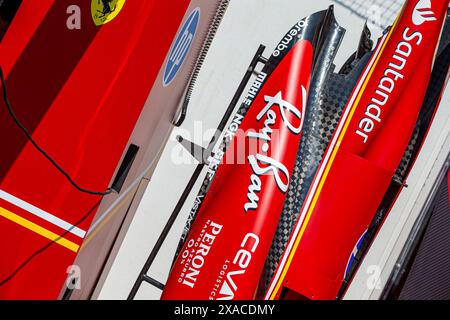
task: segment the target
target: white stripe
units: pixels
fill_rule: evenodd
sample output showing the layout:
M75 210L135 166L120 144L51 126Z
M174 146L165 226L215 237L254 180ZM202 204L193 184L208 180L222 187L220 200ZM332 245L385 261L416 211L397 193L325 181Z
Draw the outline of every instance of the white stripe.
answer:
M383 38L364 73L357 86L357 88L352 96L350 101L346 109L331 143L327 153L321 166L319 169L319 173L315 180L299 219L290 241L277 268L277 271L265 296L265 300L269 299L280 277L288 257L297 238L299 232L303 224L306 214L309 210L310 205L315 194L319 183L323 175L323 173L333 152L338 138L347 119L349 113L353 106L355 100L359 93L361 88L379 53L386 39L387 33Z
M6 192L0 189L0 198L28 212L61 228L83 239L87 232L57 217L34 206Z

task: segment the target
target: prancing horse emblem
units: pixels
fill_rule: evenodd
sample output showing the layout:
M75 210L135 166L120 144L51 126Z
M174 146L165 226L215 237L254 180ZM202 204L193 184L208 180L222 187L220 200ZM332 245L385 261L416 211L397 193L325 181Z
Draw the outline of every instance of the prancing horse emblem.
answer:
M111 21L116 18L122 9L126 0L92 0L91 5L91 12L94 22L98 26L103 25Z

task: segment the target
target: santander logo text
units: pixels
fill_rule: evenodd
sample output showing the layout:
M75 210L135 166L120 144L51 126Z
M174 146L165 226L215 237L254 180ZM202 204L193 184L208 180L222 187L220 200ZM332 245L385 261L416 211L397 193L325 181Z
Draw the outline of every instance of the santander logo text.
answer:
M422 25L424 22L431 21L435 21L438 19L435 17L435 13L432 10L431 0L420 0L416 5L413 12L412 20L415 25L418 26Z

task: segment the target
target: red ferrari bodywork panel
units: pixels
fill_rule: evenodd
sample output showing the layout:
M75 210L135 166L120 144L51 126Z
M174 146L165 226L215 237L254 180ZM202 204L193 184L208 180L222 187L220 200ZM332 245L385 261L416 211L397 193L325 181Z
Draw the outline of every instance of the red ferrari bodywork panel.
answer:
M162 297L164 299L252 299L255 295L258 283L279 217L294 164L303 125L303 117L313 60L313 47L310 41L302 40L295 45L264 83L244 119L237 116L233 119L236 125L241 124L239 134L235 136L216 174L213 182L182 250L173 268ZM245 134L245 157L235 153L243 150L237 148L241 134ZM266 74L260 74L260 80L265 78ZM253 87L259 87L258 81Z
M358 241L368 228L402 158L411 137L427 88L440 35L448 7L448 0L431 1L432 16L428 13L423 17L417 0L406 3L400 16L389 33L381 39L346 108L304 204L299 219L265 298L277 299L294 295L314 299L335 299L343 280L349 258Z
M0 50L0 62L5 73L9 97L18 117L32 133L34 139L84 188L99 191L106 190L120 161L129 138L189 4L188 0L166 1L126 1L115 19L104 25L96 26L91 15L91 1L45 0L24 0L1 43ZM3 102L0 102L0 130L2 155L0 161L0 299L53 299L58 297L67 275L66 270L73 262L102 197L79 192L40 154L31 145L9 116ZM71 12L67 8L77 4L81 10L81 29L70 30L66 25Z

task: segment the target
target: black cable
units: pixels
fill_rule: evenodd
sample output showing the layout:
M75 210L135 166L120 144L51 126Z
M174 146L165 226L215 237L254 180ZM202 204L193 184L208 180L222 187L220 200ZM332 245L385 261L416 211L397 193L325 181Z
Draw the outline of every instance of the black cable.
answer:
M0 74L1 82L3 90L3 98L6 105L9 113L15 124L20 128L27 138L36 149L69 181L71 185L81 192L89 194L94 195L104 196L110 194L114 191L110 188L107 189L106 192L102 192L94 191L80 187L64 169L60 166L57 163L54 159L43 150L33 138L26 127L22 124L15 114L13 109L9 100L7 91L6 84L2 67L0 65Z

